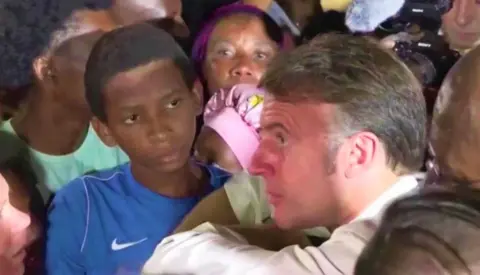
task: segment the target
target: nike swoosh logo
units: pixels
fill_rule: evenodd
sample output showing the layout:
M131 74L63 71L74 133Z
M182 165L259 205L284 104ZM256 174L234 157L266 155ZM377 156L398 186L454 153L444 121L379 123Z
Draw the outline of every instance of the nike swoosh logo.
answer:
M112 243L111 248L113 251L117 251L122 250L127 248L141 243L147 240L147 238L145 238L138 241L121 244L120 245L117 241L117 239L114 239Z

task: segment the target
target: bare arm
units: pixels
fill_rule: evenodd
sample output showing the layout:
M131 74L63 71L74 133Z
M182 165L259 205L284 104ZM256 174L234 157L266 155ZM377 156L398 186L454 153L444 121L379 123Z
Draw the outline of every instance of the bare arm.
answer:
M191 230L205 222L210 222L215 224L224 225L238 224L240 223L233 210L224 187L216 191L199 202L195 207L185 218L173 233L178 233Z

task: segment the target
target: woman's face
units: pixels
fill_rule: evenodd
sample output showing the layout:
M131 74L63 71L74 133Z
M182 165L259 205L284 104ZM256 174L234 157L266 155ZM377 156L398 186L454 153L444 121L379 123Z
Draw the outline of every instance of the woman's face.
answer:
M8 184L4 176L0 174L0 273L12 275L24 274L24 261L27 253L26 250L30 244L36 240L40 234L37 226L32 224L32 220L29 214L29 205L30 201L28 191L19 184Z
M217 24L211 36L208 44L206 58L203 68L203 73L207 82L208 88L210 95L214 93L221 88L230 88L235 85L241 83L257 84L265 71L268 64L278 51L278 46L274 41L270 39L265 29L265 25L261 19L250 15L240 14L225 18Z

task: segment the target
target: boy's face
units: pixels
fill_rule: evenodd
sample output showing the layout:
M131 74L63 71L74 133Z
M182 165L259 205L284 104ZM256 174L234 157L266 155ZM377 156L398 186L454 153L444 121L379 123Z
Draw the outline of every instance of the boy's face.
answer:
M119 74L112 78L107 84L104 92L105 108L107 119L106 123L99 123L98 132L107 145L113 145L118 144L126 153L130 157L132 164L161 172L171 172L184 166L188 161L195 134L196 116L201 113L200 100L201 91L194 88L193 92L188 88L178 67L171 60L159 60Z

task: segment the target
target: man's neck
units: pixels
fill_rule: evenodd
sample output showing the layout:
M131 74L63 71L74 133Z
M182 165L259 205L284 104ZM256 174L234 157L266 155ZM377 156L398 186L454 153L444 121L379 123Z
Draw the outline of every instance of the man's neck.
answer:
M72 153L79 148L84 141L88 131L90 117L88 112L80 113L73 110L42 94L40 91L32 90L26 104L24 109L12 118L12 126L19 137L23 139L32 148L43 153L51 155L64 155Z
M361 215L363 211L364 211L385 193L390 188L401 178L390 170L387 170L379 173L375 172L367 175L357 184L355 186L350 193L350 197L345 198L346 211L341 224L345 224L351 222Z
M208 191L209 175L193 161L189 161L183 167L173 172L164 173L151 168L136 164L132 162L131 166L133 177L134 175L135 180L150 190L161 195L174 198L182 198L203 195Z

